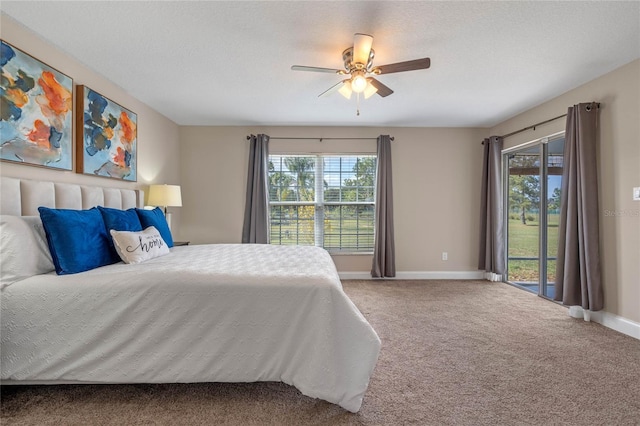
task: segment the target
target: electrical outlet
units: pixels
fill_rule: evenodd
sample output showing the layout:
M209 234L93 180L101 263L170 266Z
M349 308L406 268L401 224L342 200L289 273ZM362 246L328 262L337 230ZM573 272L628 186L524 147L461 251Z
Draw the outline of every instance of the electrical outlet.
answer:
M442 252L442 259L443 261L447 261L448 259L448 253L446 252Z
M640 187L634 187L633 190L633 200L636 201L640 201Z

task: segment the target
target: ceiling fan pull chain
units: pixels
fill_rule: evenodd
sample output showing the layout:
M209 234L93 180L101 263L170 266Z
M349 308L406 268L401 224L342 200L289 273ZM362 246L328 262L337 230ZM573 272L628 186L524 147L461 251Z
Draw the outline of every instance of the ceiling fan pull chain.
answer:
M359 105L360 107L360 94L359 92L355 95L357 95L357 116L361 115L360 114Z

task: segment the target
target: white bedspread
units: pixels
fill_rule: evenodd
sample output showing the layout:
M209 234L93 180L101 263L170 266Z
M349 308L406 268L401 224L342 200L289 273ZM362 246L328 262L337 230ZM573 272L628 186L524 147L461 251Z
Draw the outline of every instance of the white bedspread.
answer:
M294 386L307 396L324 399L355 413L359 409L379 353L380 341L376 333L342 289L334 264L326 251L320 248L233 244L229 245L198 245L173 248L171 254L139 264L117 264L74 275L58 276L54 274L39 275L13 284L2 290L1 313L1 380L34 382L164 383L281 381Z

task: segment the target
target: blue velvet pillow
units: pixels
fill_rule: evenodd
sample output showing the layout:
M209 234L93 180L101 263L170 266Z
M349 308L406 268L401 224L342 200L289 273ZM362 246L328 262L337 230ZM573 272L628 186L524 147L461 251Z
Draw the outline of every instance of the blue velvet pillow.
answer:
M123 231L128 231L137 232L143 230L141 223L135 208L133 208L126 210L121 210L99 206L97 207L102 215L106 229L108 234L110 230Z
M109 246L111 251L117 255L117 250L110 235L110 230L123 231L138 232L143 230L135 208L124 210L109 208L99 206L97 207L101 214L105 225L107 234L109 237Z
M169 248L174 246L172 235L163 212L159 207L154 208L156 209L150 210L136 209L139 219L143 229L153 226L159 231L163 239Z
M119 262L120 259L111 247L111 239L107 233L103 219L99 210L95 207L88 210L51 209L44 207L38 207L56 272L60 275L72 274Z

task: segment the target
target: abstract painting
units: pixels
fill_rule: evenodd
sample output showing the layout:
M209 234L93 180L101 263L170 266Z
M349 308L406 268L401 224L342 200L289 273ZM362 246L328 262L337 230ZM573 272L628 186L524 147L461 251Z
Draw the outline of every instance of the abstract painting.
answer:
M0 84L0 159L4 160L65 170L72 170L73 164L72 137L72 123L73 83L72 79L4 41L0 40L0 60L1 67Z
M76 121L77 133L81 139L77 144L77 172L87 174L113 178L129 181L137 181L136 163L137 159L137 115L86 86L77 86L77 103L78 115Z

